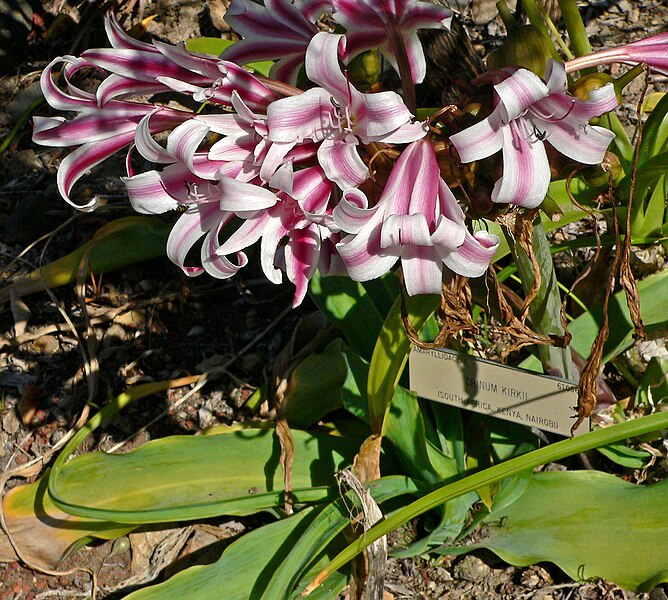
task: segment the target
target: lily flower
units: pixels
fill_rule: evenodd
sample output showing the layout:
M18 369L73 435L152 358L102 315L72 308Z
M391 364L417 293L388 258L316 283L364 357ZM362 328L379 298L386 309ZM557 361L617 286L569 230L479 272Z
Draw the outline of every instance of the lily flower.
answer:
M502 176L495 185L490 199L497 203L508 203L528 208L539 206L546 196L551 176L544 142L547 142L562 154L576 161L587 164L600 163L614 134L605 128L589 125L591 119L616 108L617 100L613 85L608 84L591 92L589 100L578 100L567 93L566 71L563 64L551 60L547 68L547 84L527 69L519 69L495 86L497 105L489 117L450 138L464 163L482 159L502 150L504 167Z
M404 151L393 168L378 203L370 208L364 194L356 189L347 191L333 212L334 219L339 228L350 235L343 237L337 248L351 278L357 281L366 281L380 277L389 271L400 258L406 289L409 295L441 293L442 272L444 264L453 271L466 277L478 277L486 271L499 243L497 236L483 232L472 235L466 229L463 213L452 193L441 177L433 147L427 138L411 143Z
M622 63L634 66L641 63L647 64L650 70L668 77L668 32L636 41L627 45L603 50L579 57L566 62L566 72L570 73L581 69L614 63Z
M243 39L227 48L221 55L222 59L242 64L263 60L276 60L269 74L271 78L295 85L309 43L319 30L316 22L322 15L331 13L331 0L265 0L264 7L251 0L233 0L226 12L225 19L230 25Z
M274 205L247 216L243 224L216 251L216 258L235 253L246 261L243 250L260 240L260 260L265 276L275 284L282 283L282 274L277 264L283 268L287 277L296 287L292 306L298 306L303 300L307 291L309 281L320 263L325 261L331 270L335 261L331 255L333 248L331 241L332 232L318 223L320 219L311 217L331 212L329 205L333 186L319 167L315 166L296 171L293 177L277 178L289 183L277 195L278 199ZM328 254L321 262L321 248L326 240Z
M359 92L349 81L339 65L339 54L345 50L345 36L320 32L313 38L306 53L306 72L310 80L319 85L299 95L280 99L270 104L267 109L268 140L273 143L263 164L262 177L266 182L284 161L288 151L307 140L319 143L317 154L318 161L328 178L344 190L354 187L367 179L369 174L368 168L357 152L358 143L369 144L373 142L408 143L424 137L427 131L425 124L412 122L412 115L399 95L391 91L369 94Z
M36 143L60 147L79 146L61 162L57 175L57 183L60 194L69 204L80 210L87 211L93 210L99 199L94 198L82 205L75 204L70 198L70 193L76 181L92 168L122 149L132 145L138 124L146 115L153 114L150 130L154 133L170 130L192 117L191 113L157 105L114 100L110 100L102 109L98 104L96 96L80 89L71 83L71 78L78 70L92 67L91 63L83 59L68 56L54 59L45 69L40 80L42 91L47 102L58 110L75 111L80 114L70 121L60 117L34 117L33 139ZM63 72L68 91L61 90L54 82L53 71L59 64L64 64Z
M398 62L404 53L409 65L413 83L422 83L426 73L426 63L422 46L417 34L418 29L434 29L449 28L453 13L449 9L427 2L412 0L333 0L333 18L346 28L346 36L348 41L347 54L349 58L371 48L378 48L398 73L400 72Z

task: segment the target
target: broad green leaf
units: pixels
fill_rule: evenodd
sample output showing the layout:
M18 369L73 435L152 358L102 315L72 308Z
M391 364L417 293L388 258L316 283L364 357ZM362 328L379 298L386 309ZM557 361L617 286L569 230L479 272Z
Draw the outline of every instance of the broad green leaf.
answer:
M468 549L486 547L509 563L522 566L547 561L555 563L577 582L592 578L602 578L630 590L650 591L655 585L668 580L668 522L665 517L668 500L668 480L649 486L634 485L609 474L595 471L577 472L536 472L519 499L500 510L493 510L486 520L486 537Z
M46 284L50 289L74 282L79 272L82 261L88 252L89 269L96 274L115 270L156 257L165 255L166 243L170 229L169 225L155 218L140 216L117 219L107 224L97 231L92 240L66 256L36 270L0 290L0 304L8 300L12 291L19 296L30 294L44 290Z
M386 413L390 408L391 401L407 361L411 343L405 332L401 317L401 304L405 301L408 316L415 330L419 332L439 305L441 296L433 295L423 295L403 298L399 296L386 318L376 342L370 366L367 394L372 431L380 434L383 430L383 421Z
M261 527L248 533L230 545L217 562L210 565L191 567L161 584L143 589L128 596L128 600L145 600L153 598L164 600L190 598L219 600L224 592L224 600L239 600L258 599L264 596L273 599L299 597L300 592L327 560L327 554L321 552L323 546L334 538L350 520L350 514L337 501L324 508L308 508L290 517ZM415 494L416 488L408 479L401 477L386 477L369 485L369 490L377 502L404 494ZM323 586L311 594L309 598L323 599L337 598L348 580L343 574L337 573Z
M277 521L261 527L244 535L227 547L218 561L210 565L195 566L179 573L161 584L145 588L126 596L127 600L181 600L185 598L196 598L200 600L241 600L258 599L271 578L275 567L290 550L319 512L316 508L308 508L288 518ZM341 577L333 577L326 587L333 592L340 590Z
M2 508L7 528L15 544L22 550L22 558L28 559L32 565L36 565L49 570L55 569L60 562L71 552L94 538L103 539L114 539L132 531L136 526L69 515L55 506L47 493L47 476L33 483L15 487L8 491L2 500ZM7 562L19 560L4 532L0 531L0 561Z
M425 432L425 424L416 394L398 386L394 392L390 409L386 417L385 434L396 448L406 473L425 482L432 484L447 478L459 475L459 470L455 459L446 457L438 448L428 443Z
M324 507L311 522L306 530L294 544L289 553L275 570L273 576L263 592L262 599L271 600L282 597L287 589L301 591L310 579L306 578L306 567L313 563L313 558L322 554L350 523L352 515L363 514L363 510L356 496L349 491L340 498ZM385 500L402 495L415 493L416 489L408 478L395 476L382 478L368 485L368 489L376 502L381 503ZM301 578L303 582L301 586L297 583ZM332 556L330 547L327 552Z
M329 574L336 571L362 551L369 544L416 517L453 499L487 485L547 463L561 460L565 457L630 438L668 428L668 412L654 414L588 433L552 444L494 466L437 489L390 515L383 521L365 533L364 539L357 540L344 549L315 579L315 583L325 582Z
M279 463L281 450L279 441L272 428L224 428L220 434L201 436L174 436L152 441L127 454L88 453L75 457L62 468L56 484L59 505L69 513L127 523L151 523L198 519L220 515L243 515L283 505L283 473ZM296 502L322 501L330 496L335 485L334 472L353 461L354 448L342 438L293 430L295 449L291 481Z
M191 52L202 54L206 54L218 57L223 51L236 42L231 40L209 37L197 37L186 40L186 48ZM273 61L259 61L244 65L249 69L263 76L268 77L270 69L274 65Z
M383 322L381 315L363 286L347 277L322 277L317 270L310 282L309 291L311 297L330 322L342 331L351 349L367 360L371 358L376 340L381 329Z
M321 354L309 354L292 372L289 377L282 407L283 414L292 427L306 427L314 423L335 409L342 407L341 398L341 388L346 380L348 367L342 353L342 339L336 339L329 344Z

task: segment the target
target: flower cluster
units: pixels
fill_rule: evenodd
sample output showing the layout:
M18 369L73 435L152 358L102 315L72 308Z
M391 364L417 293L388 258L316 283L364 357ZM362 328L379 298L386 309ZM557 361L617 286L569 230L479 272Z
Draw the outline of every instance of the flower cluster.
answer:
M73 119L36 117L34 141L55 146L78 146L60 163L58 189L70 204L73 185L85 172L120 150L127 149L127 176L124 180L132 205L138 212L152 214L181 209L167 244L167 255L191 277L206 273L219 278L231 277L248 262L246 250L259 241L261 266L268 280L279 284L284 276L295 285L294 306L302 302L316 268L324 274L346 274L360 282L383 276L400 261L408 294L440 293L444 267L464 277L478 277L486 271L500 240L483 230L474 233L460 204L443 179L434 147L435 137L454 145L462 162L473 162L502 150L504 170L490 197L494 202L534 208L543 201L551 177L544 142L577 162L600 163L613 134L588 122L617 105L612 84L595 91L586 101L568 95L564 65L551 62L545 82L523 68L498 73L493 113L479 123L450 137L418 120L396 91L364 92L356 87L345 65L369 48L378 48L407 85L424 80L425 58L416 33L417 29L448 27L451 15L447 8L412 0L265 0L264 7L249 0L233 0L226 18L243 39L229 47L220 58L189 52L184 44L144 43L128 36L111 13L104 22L112 48L88 50L80 57L64 56L53 61L42 74L42 90L52 108L77 113ZM198 112L143 101L161 92L178 92L204 105ZM275 61L268 78L255 75L243 66L263 58ZM84 90L77 80L90 71L106 75L94 92ZM156 167L136 173L136 153ZM94 198L77 208L90 211L97 204ZM201 246L200 260L192 260L191 249ZM335 22L346 35L330 31ZM57 73L61 74L65 86L56 85Z

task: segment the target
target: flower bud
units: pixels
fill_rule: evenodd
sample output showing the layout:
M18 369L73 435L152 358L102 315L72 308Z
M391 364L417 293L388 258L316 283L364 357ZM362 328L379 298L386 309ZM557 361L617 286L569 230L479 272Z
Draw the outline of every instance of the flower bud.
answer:
M519 66L532 71L540 77L544 76L547 63L551 56L546 40L537 28L529 24L510 28L506 40L501 48L489 54L487 61L487 67L491 70L497 70L509 66Z
M615 81L611 76L605 73L592 73L579 78L571 87L570 92L575 97L582 100L588 100L590 96L591 91L601 88L607 84ZM618 101L621 101L620 94L617 92Z
M605 153L605 157L601 164L589 167L582 172L582 176L585 182L589 185L596 188L608 185L610 176L615 184L624 174L619 158L613 153L609 151Z

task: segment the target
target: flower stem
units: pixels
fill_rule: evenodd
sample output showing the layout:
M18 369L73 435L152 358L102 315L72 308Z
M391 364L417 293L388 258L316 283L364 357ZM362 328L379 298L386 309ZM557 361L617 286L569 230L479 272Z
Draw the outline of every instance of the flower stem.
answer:
M417 106L416 93L407 53L401 31L397 24L393 24L389 29L389 42L394 52L396 57L404 95L404 102L411 113L415 115L417 111Z

